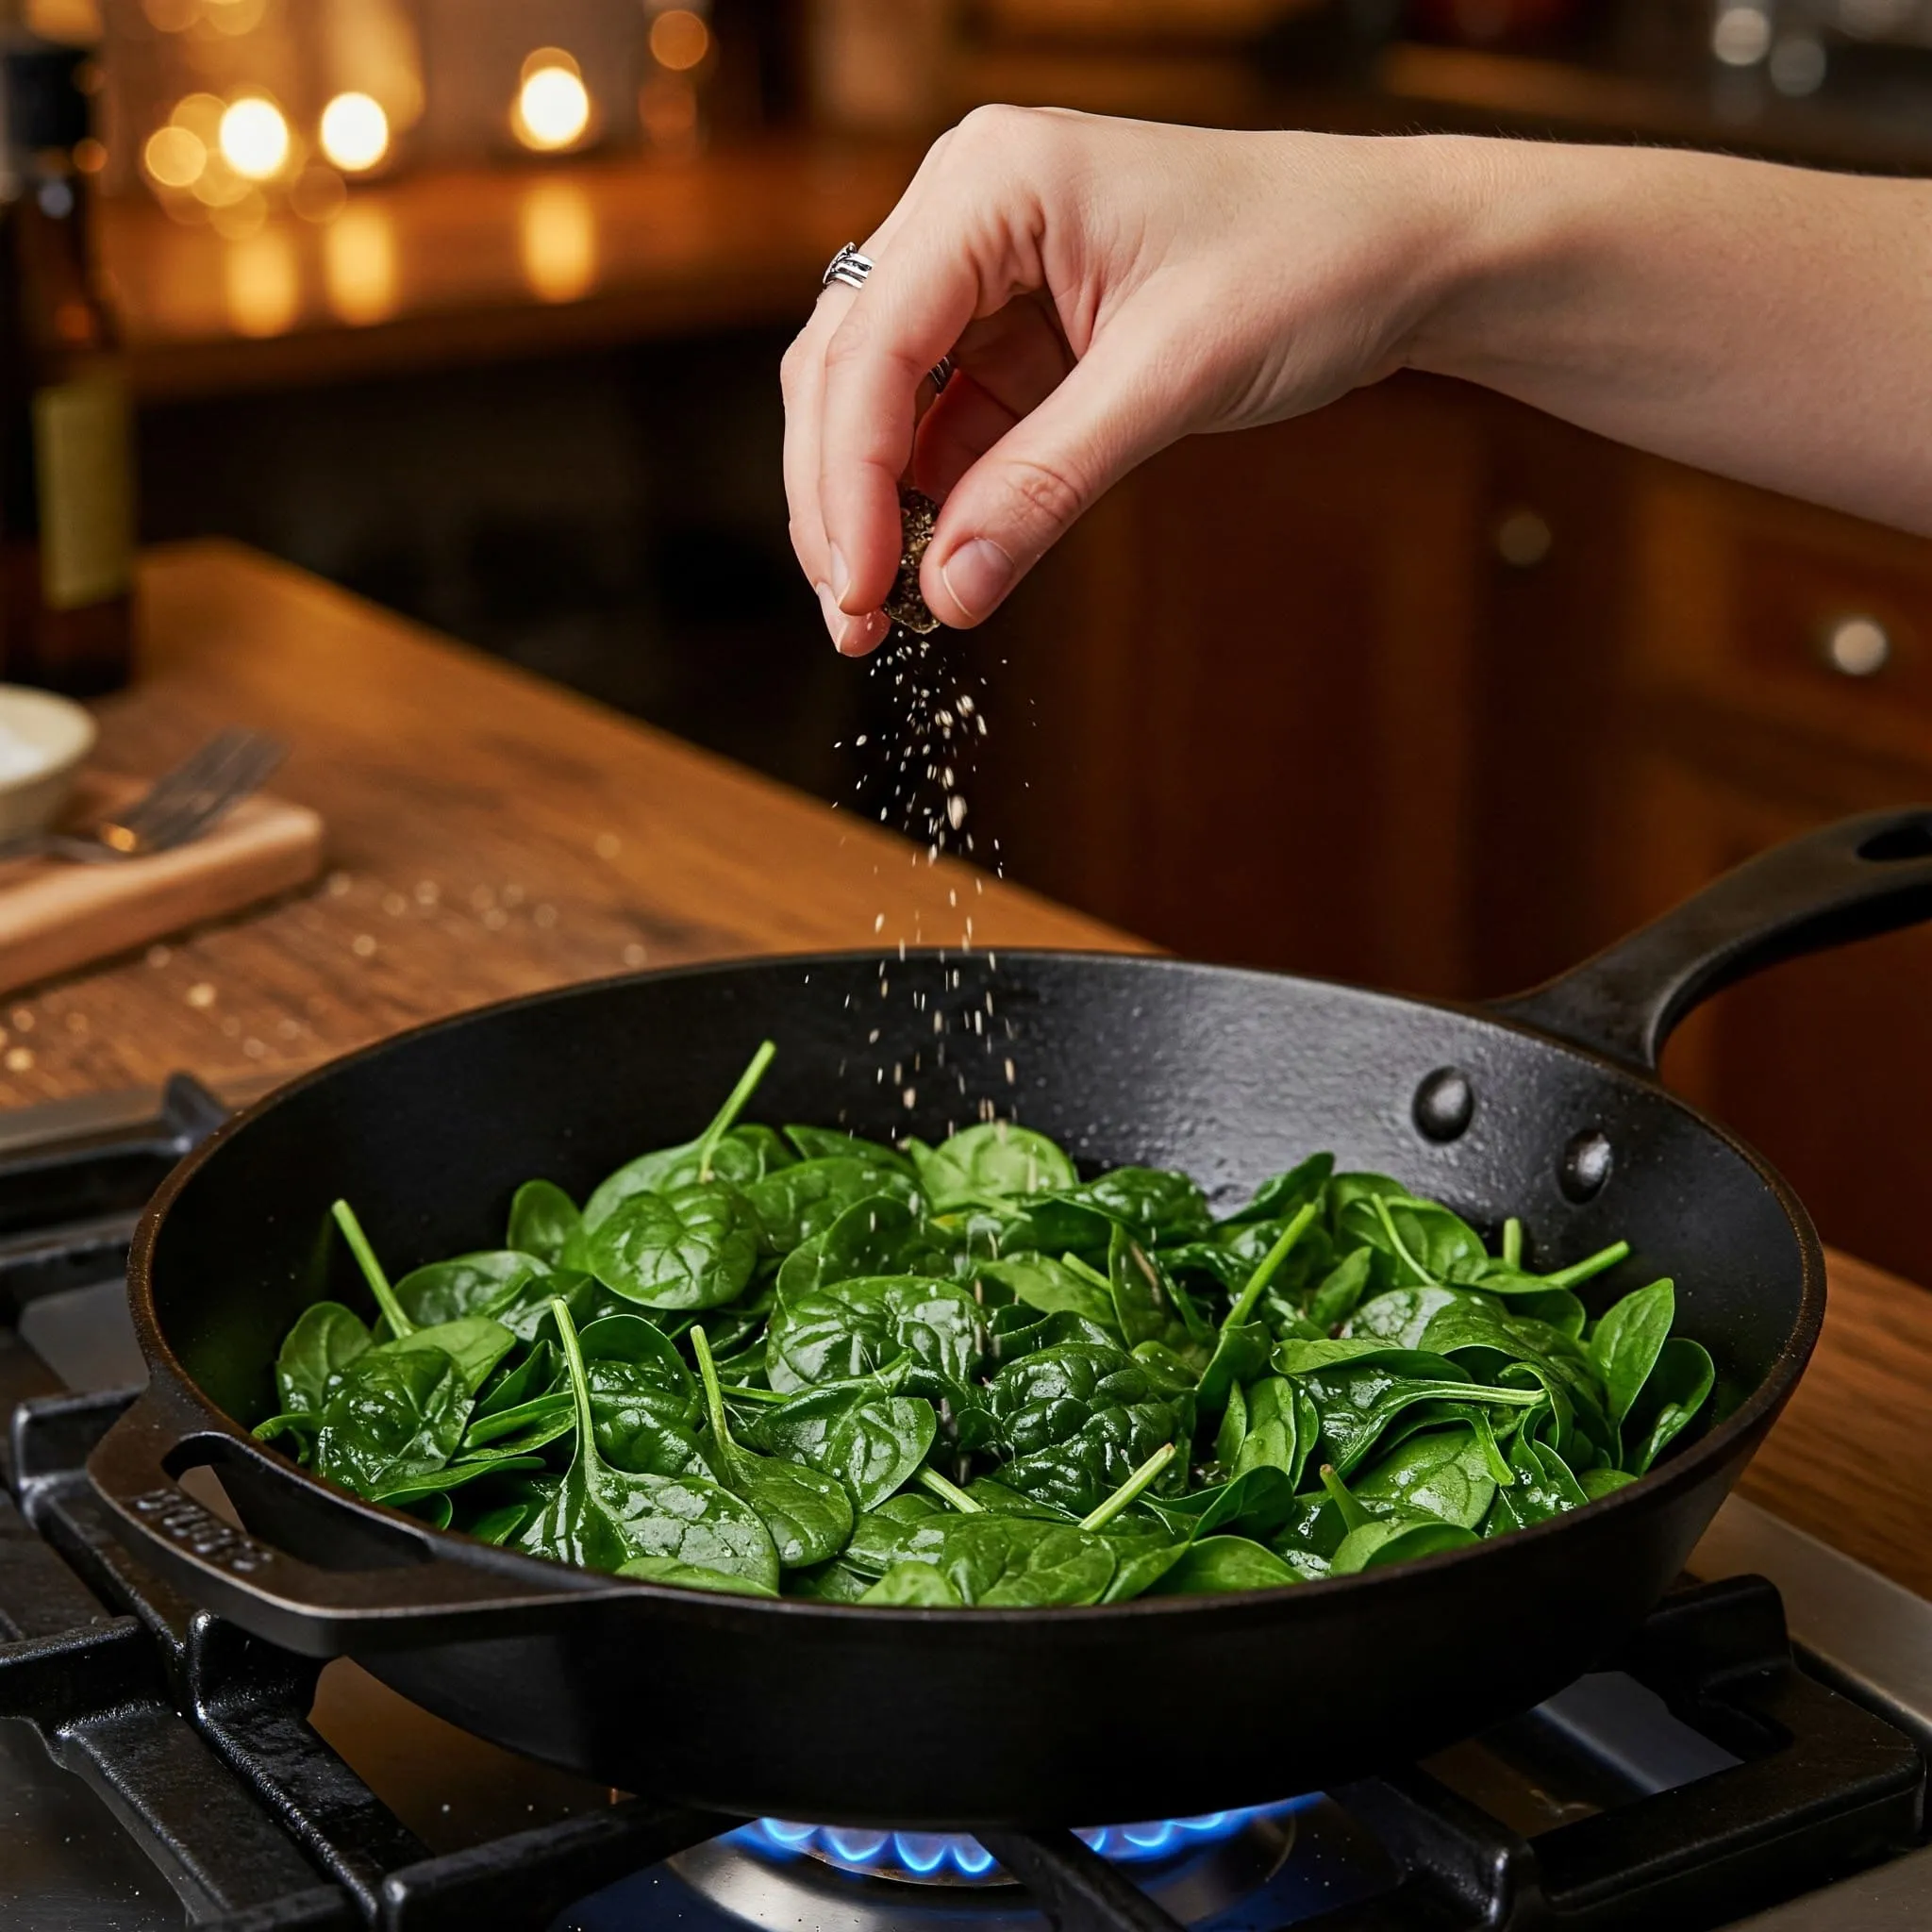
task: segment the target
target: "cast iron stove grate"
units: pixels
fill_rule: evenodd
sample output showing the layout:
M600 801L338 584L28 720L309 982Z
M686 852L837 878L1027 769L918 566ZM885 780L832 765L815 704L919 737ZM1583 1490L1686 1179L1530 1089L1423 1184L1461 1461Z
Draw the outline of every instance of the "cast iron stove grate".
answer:
M0 1152L0 1412L11 1413L0 1508L0 1726L29 1724L57 1762L82 1777L172 1884L193 1923L244 1932L528 1928L696 1924L704 1907L654 1919L683 1855L736 1831L744 1821L635 1797L440 1855L407 1826L308 1722L319 1669L194 1608L122 1548L84 1478L85 1457L131 1391L66 1389L31 1344L40 1315L77 1294L111 1297L136 1213L163 1171L221 1118L221 1106L191 1081L175 1078L154 1115ZM1517 1932L1712 1927L1900 1852L1919 1837L1924 1764L1912 1740L1794 1662L1776 1590L1746 1576L1680 1591L1658 1608L1617 1668L1474 1745L1339 1790L1296 1815L1312 1828L1274 1880L1200 1922L1221 1932L1404 1932L1481 1926ZM1182 1921L1070 1832L1012 1829L978 1835L1043 1923L1069 1932L1172 1932ZM910 1926L926 1907L908 1889L860 1878L849 1924ZM941 1921L971 1932L969 1900ZM1017 1924L1009 1886L999 1924Z

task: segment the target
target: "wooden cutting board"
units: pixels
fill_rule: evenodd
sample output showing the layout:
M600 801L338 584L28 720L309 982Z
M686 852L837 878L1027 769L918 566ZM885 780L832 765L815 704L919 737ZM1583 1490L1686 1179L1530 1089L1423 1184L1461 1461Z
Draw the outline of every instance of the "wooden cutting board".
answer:
M214 830L192 844L151 857L95 865L48 858L0 863L0 993L81 968L302 885L313 877L323 862L323 824L314 810L270 795L246 800ZM93 775L82 781L67 823L85 824L145 788L126 781Z

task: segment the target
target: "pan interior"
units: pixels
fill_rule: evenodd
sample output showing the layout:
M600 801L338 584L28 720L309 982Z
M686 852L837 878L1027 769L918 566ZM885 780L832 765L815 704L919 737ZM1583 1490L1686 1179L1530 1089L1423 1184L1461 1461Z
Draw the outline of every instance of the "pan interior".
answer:
M577 1198L625 1158L697 1134L763 1038L779 1053L747 1117L936 1139L993 1110L1046 1131L1087 1167L1140 1162L1190 1172L1225 1210L1262 1178L1324 1147L1345 1168L1384 1171L1459 1209L1489 1236L1513 1212L1526 1220L1531 1266L1555 1267L1624 1237L1634 1256L1587 1291L1593 1308L1662 1274L1676 1280L1680 1328L1708 1347L1720 1368L1721 1413L1766 1379L1802 1320L1804 1241L1794 1210L1750 1157L1653 1087L1476 1016L1314 981L1132 957L1007 954L753 962L597 984L480 1012L373 1048L293 1089L210 1152L175 1194L153 1248L152 1289L158 1331L212 1403L245 1424L270 1412L274 1352L302 1307L327 1294L368 1308L368 1296L326 1226L330 1201L348 1196L392 1273L449 1254L501 1245L510 1193L533 1175L553 1179ZM1414 1120L1418 1085L1443 1066L1462 1072L1475 1098L1468 1129L1447 1143L1426 1138ZM1572 1202L1558 1184L1563 1149L1586 1129L1607 1138L1610 1174L1593 1199Z

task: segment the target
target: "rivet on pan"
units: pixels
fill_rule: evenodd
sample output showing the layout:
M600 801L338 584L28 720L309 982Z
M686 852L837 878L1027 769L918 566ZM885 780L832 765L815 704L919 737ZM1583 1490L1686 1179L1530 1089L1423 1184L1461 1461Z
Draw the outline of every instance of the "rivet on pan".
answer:
M1421 1134L1433 1141L1444 1143L1456 1140L1469 1127L1474 1109L1474 1094L1468 1077L1458 1069L1443 1066L1427 1074L1419 1085L1412 1107L1413 1119Z
M1558 1173L1560 1190L1570 1201L1580 1204L1589 1201L1599 1192L1609 1176L1614 1156L1609 1139L1599 1129L1588 1128L1574 1135L1565 1147Z

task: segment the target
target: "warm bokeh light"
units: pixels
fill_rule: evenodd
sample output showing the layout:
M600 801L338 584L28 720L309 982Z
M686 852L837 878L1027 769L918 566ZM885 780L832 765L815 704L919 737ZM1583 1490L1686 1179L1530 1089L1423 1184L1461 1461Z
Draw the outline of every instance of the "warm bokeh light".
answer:
M253 181L269 180L282 169L290 157L291 136L286 118L273 102L260 96L248 96L231 103L221 118L218 145L224 158L238 175Z
M298 318L300 301L300 271L291 236L279 227L267 227L236 242L223 253L225 304L229 320L239 334L258 338L286 334Z
M208 162L208 150L201 139L185 127L172 124L158 129L149 137L142 153L143 163L150 176L163 188L177 190L190 188L202 174Z
M354 327L383 322L395 310L397 298L396 254L393 224L389 209L361 201L346 208L324 237L324 263L329 306L339 318Z
M200 0L142 0L142 10L151 25L160 32L183 32L192 27L199 20L201 13Z
M575 145L585 134L591 119L591 100L574 58L559 49L541 49L528 57L511 119L513 132L525 145L539 151L558 151Z
M92 137L85 137L75 144L74 151L75 165L82 174L94 175L105 171L108 158L108 150L103 142Z
M700 64L708 51L711 38L706 23L696 12L685 8L671 8L658 14L652 23L649 35L650 53L660 65L674 72L685 72Z
M525 192L519 208L519 253L525 279L538 298L552 303L571 302L588 293L595 279L597 265L596 229L593 211L580 186L574 180L560 178L536 182Z
M336 95L324 108L319 126L320 146L330 160L346 172L362 172L376 165L387 153L390 142L389 118L381 105L367 93L349 92Z
M688 156L697 149L699 127L697 91L690 78L685 75L661 74L647 78L641 89L639 100L640 118L645 136L655 149L675 156Z

